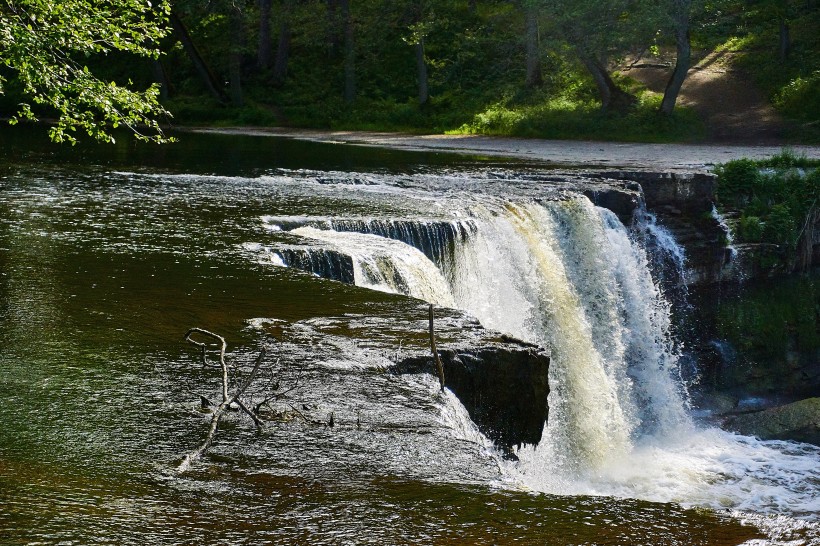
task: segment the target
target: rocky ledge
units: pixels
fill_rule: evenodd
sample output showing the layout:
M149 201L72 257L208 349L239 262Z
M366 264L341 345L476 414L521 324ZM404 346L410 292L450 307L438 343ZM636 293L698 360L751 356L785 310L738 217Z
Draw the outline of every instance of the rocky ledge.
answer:
M550 361L550 355L541 348L508 338L502 338L477 347L469 346L449 347L439 351L442 362L446 386L457 396L481 431L510 457L513 447L525 444L537 445L540 441L543 429L548 417L547 397L549 393L548 373ZM392 370L398 373L429 373L435 369L432 355L416 354L402 359Z
M550 354L547 349L486 329L475 319L457 310L438 308L435 312L434 326L437 349L443 363L445 385L461 402L480 431L491 440L507 456L513 457L513 447L538 444L548 417L549 374ZM259 323L260 328L275 339L280 350L288 351L290 360L303 358L307 361L340 360L356 362L360 373L417 374L438 375L430 347L428 305L409 298L399 298L374 307L369 315L350 315L309 319L290 324L279 321Z
M820 446L820 398L810 398L801 401L756 412L737 415L728 417L724 423L725 428L741 434L755 436L765 440L791 440L809 443Z

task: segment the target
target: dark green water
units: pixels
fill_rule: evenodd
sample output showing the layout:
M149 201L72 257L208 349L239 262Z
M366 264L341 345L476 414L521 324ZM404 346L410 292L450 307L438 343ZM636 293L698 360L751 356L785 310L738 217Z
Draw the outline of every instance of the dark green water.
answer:
M439 155L421 155L273 139L186 135L172 147L52 148L36 133L3 131L0 164L0 528L0 544L740 544L761 534L717 512L633 500L532 494L504 484L494 458L478 445L457 440L439 418L444 405L432 377L399 377L317 365L310 344L294 336L277 351L279 379L298 386L286 401L320 422L333 411L337 425L332 428L297 419L273 421L261 435L239 415L227 420L210 455L185 476L171 472L177 460L204 437L208 418L197 412L198 394L216 395L216 375L198 366L196 355L181 337L193 325L226 335L232 360L251 361L262 333L248 325L253 318L278 319L289 325L306 319L350 313L389 318L415 312L406 298L373 292L254 262L241 245L265 238L258 218L267 214L321 214L339 207L398 207L377 201L340 201L329 191L306 203L281 174L297 169L407 174L493 168L497 165Z

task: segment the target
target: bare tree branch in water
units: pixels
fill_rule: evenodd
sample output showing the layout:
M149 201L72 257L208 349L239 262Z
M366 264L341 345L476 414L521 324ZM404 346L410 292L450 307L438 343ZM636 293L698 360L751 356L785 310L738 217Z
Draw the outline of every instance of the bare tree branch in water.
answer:
M258 430L264 429L264 424L255 412L251 410L241 398L257 376L267 351L263 348L255 360L252 369L231 395L230 392L228 365L225 360L225 354L227 345L225 339L217 334L200 328L192 328L186 332L184 339L201 350L202 365L214 367L207 361L207 352L208 344L197 341L191 338L194 333L209 337L218 341L220 345L219 356L222 375L222 402L214 411L205 440L194 450L186 454L176 470L181 473L186 471L208 451L214 439L221 418L225 412L236 407L246 413L254 422ZM200 396L203 406L211 405L207 398Z

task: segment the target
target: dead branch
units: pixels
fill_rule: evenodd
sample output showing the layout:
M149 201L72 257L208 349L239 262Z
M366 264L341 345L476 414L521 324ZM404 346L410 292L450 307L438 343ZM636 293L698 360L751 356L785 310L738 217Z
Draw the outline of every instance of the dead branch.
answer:
M292 386L284 390L277 392L279 388L279 381L273 387L269 389L272 393L254 407L254 412L259 413L263 405L270 407L270 402L274 400L279 400L283 398L288 394L298 388L301 380L303 370L300 369L295 381ZM272 375L269 385L273 383L273 377ZM279 361L278 359L276 363L278 365Z
M433 304L429 304L429 330L431 351L433 355L435 362L441 390L443 393L445 386L445 380L443 368L443 364L441 360L436 347L434 329L434 308Z
M221 341L220 354L220 364L223 376L222 380L223 388L223 402L228 399L228 373L227 366L225 362L225 353L227 345L225 340L222 336L200 328L191 328L185 334L184 339L188 342L200 348L203 365L208 366L206 354L206 344L195 341L190 336L194 333L199 333Z
M266 354L264 347L254 362L254 366L231 396L229 392L228 367L225 360L226 343L223 337L203 329L197 328L192 328L185 333L184 340L201 349L201 356L203 364L207 365L206 344L193 340L190 336L195 333L211 337L220 341L220 365L222 372L222 390L223 400L213 413L205 440L194 450L185 455L182 461L177 468L177 472L181 473L186 471L207 452L213 442L222 415L235 404L253 420L257 428L261 430L264 426L262 420L240 399L256 377ZM207 398L200 396L201 404L206 407L211 405Z

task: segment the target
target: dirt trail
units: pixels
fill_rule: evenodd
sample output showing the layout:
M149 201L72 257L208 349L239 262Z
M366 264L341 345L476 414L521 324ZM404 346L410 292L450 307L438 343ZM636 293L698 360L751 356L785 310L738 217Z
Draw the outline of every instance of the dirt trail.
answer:
M678 104L691 107L701 118L709 129L708 140L718 142L731 142L751 144L781 144L787 124L771 105L764 94L756 88L748 75L734 65L734 53L723 51L708 54L691 68L681 91ZM663 59L657 63L639 62L623 69L624 73L647 86L652 91L663 93L675 59Z

